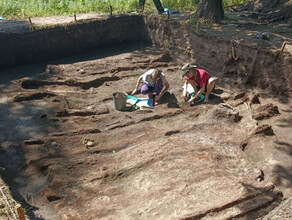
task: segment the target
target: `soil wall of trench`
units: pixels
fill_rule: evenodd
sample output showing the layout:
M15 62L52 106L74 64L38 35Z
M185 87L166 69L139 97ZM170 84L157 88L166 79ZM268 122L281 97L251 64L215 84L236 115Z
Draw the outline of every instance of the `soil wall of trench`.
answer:
M198 34L193 26L184 24L178 21L164 17L150 16L123 16L121 17L115 17L103 20L86 21L75 23L22 33L0 33L0 51L6 51L0 54L0 70L22 65L47 61L59 58L83 53L104 48L112 47L139 42L148 42L169 52L172 57L177 58L184 62L194 63L201 67L205 68L214 73L218 73L233 79L232 81L242 85L247 83L270 91L276 94L284 95L292 91L292 58L278 53L241 44L236 47L236 52L238 59L230 59L231 51L230 39L220 37L200 30Z
M261 49L239 43L236 48L236 59L229 58L232 54L232 48L230 43L231 39L224 38L207 32L201 29L198 33L193 25L184 25L174 20L155 17L146 17L144 18L152 43L169 51L172 56L179 59L184 63L193 63L214 73L225 77L223 78L232 78L232 82L236 85L244 85L249 84L269 91L278 95L285 95L292 91L292 57L278 52Z
M65 25L60 25L53 27L31 31L27 31L23 33L14 33L0 32L0 59L0 70L22 65L31 64L47 61L83 53L104 48L109 48L144 41L150 41L147 37L146 28L142 16L122 16L120 17L115 17L104 20L79 21L76 23L72 23Z

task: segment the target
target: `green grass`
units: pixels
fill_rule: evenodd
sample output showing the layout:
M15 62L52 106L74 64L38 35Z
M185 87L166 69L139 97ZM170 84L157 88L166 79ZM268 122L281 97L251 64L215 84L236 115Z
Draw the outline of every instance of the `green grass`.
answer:
M74 12L79 13L109 13L111 4L115 13L126 13L136 11L138 10L138 0L0 0L0 16L9 19L16 18L20 19L22 18L42 16L57 15L73 15ZM164 7L174 10L189 11L194 11L197 7L199 0L161 0ZM145 11L154 11L156 10L152 0L146 0ZM223 0L224 6L229 5L236 4L248 1L249 0Z

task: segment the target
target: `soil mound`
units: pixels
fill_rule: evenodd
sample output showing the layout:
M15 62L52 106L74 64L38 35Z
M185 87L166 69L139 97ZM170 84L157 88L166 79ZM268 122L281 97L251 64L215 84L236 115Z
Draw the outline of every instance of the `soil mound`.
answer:
M292 1L290 0L276 0L278 1L272 0L255 0L257 1L252 1L248 3L240 8L242 10L251 11L254 13L250 16L256 17L260 20L266 20L271 22L278 21L290 20L290 25L292 25L292 12L291 14L292 8Z

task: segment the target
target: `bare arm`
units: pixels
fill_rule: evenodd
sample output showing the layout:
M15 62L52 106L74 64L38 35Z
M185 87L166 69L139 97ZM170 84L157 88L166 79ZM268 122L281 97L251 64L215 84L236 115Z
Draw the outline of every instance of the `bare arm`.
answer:
M189 100L188 103L194 103L192 102L196 99L204 92L205 88L206 87L201 88L196 94L196 95Z
M156 100L160 100L163 95L168 91L169 87L170 87L168 82L167 81L164 83L164 87L160 94L156 97Z
M141 83L141 81L143 77L143 75L141 75L138 79L138 81L137 81L135 89L132 91L131 95L134 95L136 93L140 83Z
M187 81L186 79L183 87L183 91L182 98L186 99L187 95L188 79Z

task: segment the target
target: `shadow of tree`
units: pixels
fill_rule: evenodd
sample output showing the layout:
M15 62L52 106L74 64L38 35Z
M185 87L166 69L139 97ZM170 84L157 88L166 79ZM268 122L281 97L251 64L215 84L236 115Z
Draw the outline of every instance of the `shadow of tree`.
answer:
M283 118L278 121L277 122L277 126L284 128L288 128L292 126L292 118Z
M280 145L277 149L283 152L288 155L291 155L292 157L292 145L288 143L280 141L276 141L275 143L279 145Z
M276 165L273 169L273 171L272 172L276 174L273 180L273 181L276 185L280 187L282 186L286 188L288 188L292 187L292 166L290 167L284 167L280 165Z
M24 179L23 172L27 165L26 156L23 152L22 143L25 140L45 137L49 132L50 129L58 129L58 124L49 124L46 118L40 118L40 116L44 111L37 106L32 104L24 104L23 106L14 103L12 104L0 104L0 132L1 136L0 141L0 148L1 152L0 157L0 167L6 168L0 174L5 183L9 186L13 198L20 203L26 212L26 213L31 219L42 220L43 218L35 216L34 212L39 209L38 208L29 204L29 198L21 193L21 188L27 187L27 183ZM37 123L33 123L31 119L36 118ZM50 111L52 110L46 109Z

